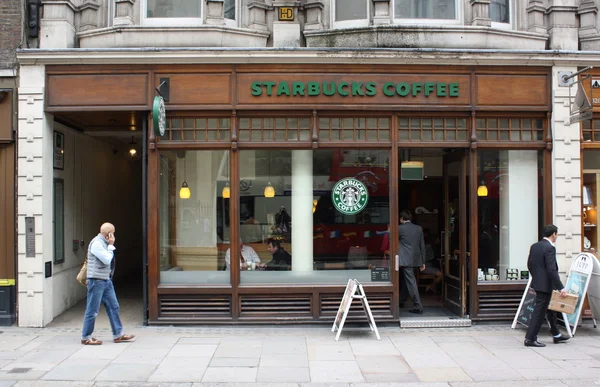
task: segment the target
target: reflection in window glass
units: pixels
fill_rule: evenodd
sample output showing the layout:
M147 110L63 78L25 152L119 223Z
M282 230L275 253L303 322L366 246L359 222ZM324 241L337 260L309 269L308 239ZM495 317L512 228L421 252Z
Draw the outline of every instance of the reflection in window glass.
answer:
M243 245L248 247L239 254L230 254L230 262L238 262L241 268L241 283L346 283L350 277L363 282L372 282L372 272L380 274L375 280L389 282L389 260L383 256L388 248L383 248L389 221L389 151L376 150L245 150L240 152L240 178L251 183L241 187L240 208L240 230ZM338 195L332 195L336 183L348 178L365 190L340 188Z
M367 0L336 0L335 19L337 21L359 20L367 18L367 10L368 4Z
M235 20L236 18L236 4L235 4L237 0L225 0L224 3L224 18L227 19Z
M510 23L510 15L509 0L491 0L489 8L489 12L492 22L505 23Z
M543 172L542 151L528 150L485 150L479 152L478 192L479 256L480 281L507 280L521 279L522 272L527 270L527 259L530 246L540 238L543 225Z
M197 0L147 0L147 18L197 18L201 17L201 1Z
M229 172L229 160L227 151L165 151L160 154L159 210L160 228L160 280L162 284L220 284L229 283L230 279L229 272L225 271L225 253L229 244L230 227L229 220L229 199L223 197L223 189L228 182Z
M456 19L456 0L395 0L395 18L404 19Z

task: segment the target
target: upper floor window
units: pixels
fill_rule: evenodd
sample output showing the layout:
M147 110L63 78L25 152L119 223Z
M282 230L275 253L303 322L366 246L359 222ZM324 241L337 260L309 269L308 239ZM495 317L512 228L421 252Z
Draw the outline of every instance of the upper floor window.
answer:
M511 13L510 0L491 0L489 8L489 14L494 27L510 27L511 21Z
M143 25L160 26L194 26L203 24L205 8L204 8L205 0L142 0ZM236 0L224 0L224 14L225 20L228 25L236 25L237 13Z
M423 19L436 20L447 22L458 22L458 13L459 2L456 0L394 0L394 15L395 19L402 19L401 22L403 23L412 21L422 23Z
M334 15L334 27L346 27L367 26L369 22L369 0L337 0L333 3L335 4Z

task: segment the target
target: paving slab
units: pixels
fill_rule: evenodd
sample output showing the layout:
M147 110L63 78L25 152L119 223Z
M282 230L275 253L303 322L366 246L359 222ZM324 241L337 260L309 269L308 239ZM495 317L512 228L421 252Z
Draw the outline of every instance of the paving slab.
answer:
M148 378L147 382L190 382L201 381L208 366L209 362L209 358L193 358L189 359L183 358L167 358L162 361L155 370Z
M92 359L113 360L117 357L131 345L127 343L121 343L117 344L113 343L112 344L94 345L81 345L79 350L75 351L70 357L70 359Z
M264 367L262 366L258 368L256 380L258 382L269 382L273 383L290 382L295 382L299 383L306 382L310 382L310 372L308 367L299 368L285 367Z
M263 354L260 359L260 367L275 367L279 366L283 367L304 368L310 367L309 366L308 354L288 355L281 355Z
M201 382L255 382L257 377L257 367L208 367Z
M117 364L111 364L104 368L96 378L97 381L146 381L156 368L156 365L140 364L134 364L121 363Z
M399 351L393 343L387 337L383 337L380 341L376 340L354 339L349 340L350 345L353 352L357 357L363 355L367 356L372 355L386 355L395 356L400 355Z
M177 344L188 345L201 345L212 344L212 345L216 344L220 344L222 339L217 337L212 338L194 337L182 337L175 343Z
M363 382L364 379L356 361L309 361L310 373L311 381L316 382Z
M209 367L258 367L260 362L262 361L262 358L212 358L209 364Z
M13 387L66 387L64 386L73 387L90 387L94 385L94 382L88 381L90 382L78 381L20 381Z
M472 378L467 375L464 370L458 367L453 368L421 368L415 369L415 373L419 380L423 382L443 382L466 381L472 381Z
M0 380L0 387L10 387L14 386L17 382L18 381L10 380L6 380L4 381Z
M308 357L310 361L322 361L326 360L333 361L347 361L355 360L355 357L349 342L348 341L344 342L340 342L335 345L308 345Z
M386 373L389 374L406 374L411 372L411 369L404 359L400 355L394 356L368 356L362 355L360 356L356 356L356 361L363 374L367 373L372 374Z
M560 369L553 363L538 352L532 351L525 348L518 348L516 349L507 349L499 350L494 353L497 357L515 370L532 369L542 369L555 370Z
M555 369L530 369L532 368L519 369L517 370L522 376L528 380L548 380L571 379L578 379L577 377L564 369L558 367Z
M94 359L90 358L74 359L69 358L45 374L42 379L47 380L58 380L85 381L94 380L97 375L111 362L105 359Z
M404 386L408 383L415 383L419 382L419 378L413 373L402 374L394 373L362 373L367 383L377 383L375 384L370 384L370 386L381 386L385 383L395 383L393 384L401 383L402 386Z
M177 344L172 347L167 356L167 358L174 357L197 358L205 358L203 357L211 358L214 354L217 349L218 345L214 344L188 345Z
M454 368L458 366L456 362L444 351L436 345L428 345L421 347L400 347L399 349L404 359L413 370L419 368L427 367L428 368Z
M253 344L241 343L237 345L231 344L225 344L221 343L218 347L214 354L214 357L235 358L260 358L262 351L262 344Z
M94 387L191 387L193 383L161 383L139 382L105 382L99 381L94 384Z
M133 347L129 347L116 357L112 362L114 364L124 363L129 364L146 364L157 365L166 357L169 352L169 348L157 349L134 349Z

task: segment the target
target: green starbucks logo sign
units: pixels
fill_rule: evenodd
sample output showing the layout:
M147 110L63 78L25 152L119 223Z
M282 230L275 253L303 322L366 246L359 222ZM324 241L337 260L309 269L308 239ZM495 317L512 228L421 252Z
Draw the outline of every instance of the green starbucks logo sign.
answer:
M366 186L360 181L354 178L344 178L337 182L333 188L332 193L332 201L337 210L343 214L347 215L351 215L359 213L364 210L368 202L368 191Z

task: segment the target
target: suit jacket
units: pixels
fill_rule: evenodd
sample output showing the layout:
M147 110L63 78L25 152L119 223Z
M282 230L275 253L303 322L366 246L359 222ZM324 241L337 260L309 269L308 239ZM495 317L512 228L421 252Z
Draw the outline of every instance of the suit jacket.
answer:
M544 239L531 246L527 266L532 278L531 286L534 290L547 293L550 293L554 290L560 290L564 288L558 273L558 267L556 259L556 249L548 240Z
M421 226L414 224L411 222L407 222L399 226L399 248L400 266L409 267L420 267L425 263L426 255L423 232Z

